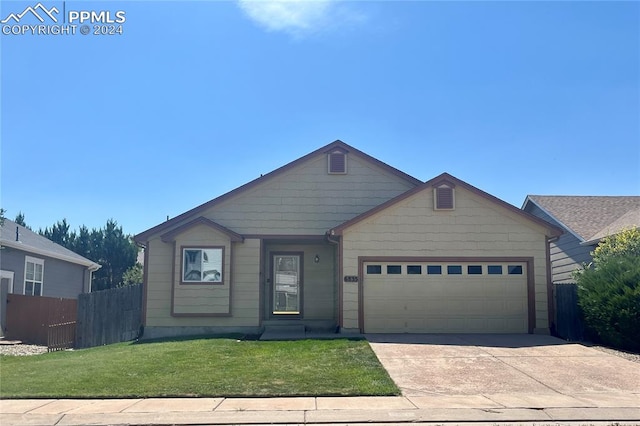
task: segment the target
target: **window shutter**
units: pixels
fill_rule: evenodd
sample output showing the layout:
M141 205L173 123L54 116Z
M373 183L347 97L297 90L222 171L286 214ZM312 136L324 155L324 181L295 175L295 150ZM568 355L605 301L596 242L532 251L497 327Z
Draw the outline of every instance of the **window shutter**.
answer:
M454 203L453 188L447 187L448 186L444 186L436 188L436 201L435 205L437 210L444 209L449 209L449 210L454 208Z
M346 154L341 152L334 152L329 154L328 158L329 160L329 173L334 174L346 174Z

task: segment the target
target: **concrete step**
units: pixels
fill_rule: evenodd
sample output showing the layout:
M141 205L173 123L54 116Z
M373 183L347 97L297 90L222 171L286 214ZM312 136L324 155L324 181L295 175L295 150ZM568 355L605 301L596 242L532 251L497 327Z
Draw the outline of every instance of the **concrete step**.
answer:
M297 324L293 325L266 325L263 333L260 338L260 340L295 340L304 339L306 336L306 330L304 324Z

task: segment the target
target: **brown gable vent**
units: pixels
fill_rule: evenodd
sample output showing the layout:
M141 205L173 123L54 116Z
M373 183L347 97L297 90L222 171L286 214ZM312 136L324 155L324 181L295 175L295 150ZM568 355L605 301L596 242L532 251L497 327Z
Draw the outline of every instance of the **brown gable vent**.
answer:
M434 207L435 210L454 210L454 190L452 187L445 185L440 185L434 189L434 196L435 200Z
M329 174L347 174L347 164L346 153L342 151L335 151L328 154L328 170Z

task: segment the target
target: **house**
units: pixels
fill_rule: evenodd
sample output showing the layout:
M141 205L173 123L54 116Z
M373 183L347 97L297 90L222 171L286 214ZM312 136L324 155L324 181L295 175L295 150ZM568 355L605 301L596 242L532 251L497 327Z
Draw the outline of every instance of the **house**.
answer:
M573 272L592 261L591 253L595 248L602 238L618 233L625 229L640 226L640 196L550 196L528 195L523 204L522 209L564 230L564 234L555 241L550 242L550 253L552 282L560 284L575 282L572 276Z
M81 256L50 240L10 220L5 219L0 233L0 246L1 268L3 283L7 284L9 293L66 298L77 298L79 294L91 291L92 274L102 266Z
M76 299L79 294L91 291L92 274L102 266L71 251L32 231L6 218L0 229L0 309L2 320L0 330L4 330L5 326L6 305L6 293L13 293L26 295L68 298Z
M338 140L255 180L137 235L134 240L145 248L144 301L145 338L180 335L231 332L260 333L266 326L299 324L309 329L338 329L342 332L393 333L437 332L548 333L550 325L549 285L546 247L549 239L559 236L562 230L446 173L424 182L416 179Z

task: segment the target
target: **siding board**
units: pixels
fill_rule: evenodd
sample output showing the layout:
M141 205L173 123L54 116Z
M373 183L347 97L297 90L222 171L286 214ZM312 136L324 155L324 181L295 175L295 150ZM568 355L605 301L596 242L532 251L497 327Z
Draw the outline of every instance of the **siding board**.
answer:
M580 245L581 241L571 233L567 231L550 245L550 253L552 269L552 282L557 283L570 283L574 281L572 275L573 271L581 268L584 263L589 264L592 260L591 252L595 248L592 246ZM526 209L529 213L541 218L554 225L561 227L563 226L533 203L529 203Z

